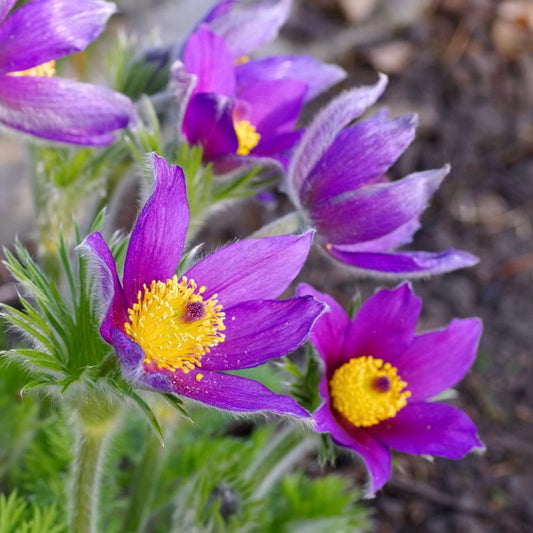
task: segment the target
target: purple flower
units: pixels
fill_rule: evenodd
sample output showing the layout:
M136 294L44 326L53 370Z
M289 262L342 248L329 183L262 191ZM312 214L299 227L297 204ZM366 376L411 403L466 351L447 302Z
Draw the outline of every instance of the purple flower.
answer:
M127 126L133 112L131 102L124 96L105 88L65 79L55 78L55 59L82 50L102 32L107 20L114 11L114 4L98 0L33 0L8 15L16 0L0 0L0 123L18 131L55 141L85 145L105 145L113 142L112 131Z
M100 334L116 349L123 373L128 380L142 387L180 395L220 408L236 411L270 411L306 417L306 411L290 398L275 394L259 383L225 372L257 366L294 350L305 341L314 322L323 310L323 305L309 296L281 301L275 300L287 287L301 269L310 247L312 235L287 236L237 242L219 250L204 258L183 274L176 274L182 253L189 221L189 213L182 170L178 166L171 167L154 153L155 189L142 211L133 230L126 255L122 285L119 279L111 252L99 232L89 235L82 245L95 265L101 287L100 298L106 308Z
M348 126L380 97L386 86L386 77L382 76L374 86L358 88L341 94L320 112L306 131L291 160L288 172L287 190L294 204L316 230L319 243L331 256L360 270L412 277L445 272L475 264L477 258L465 252L453 249L435 253L415 251L394 252L397 247L409 243L420 226L420 215L448 172L450 167L414 173L398 181L390 182L383 176L408 147L415 135L416 117L410 114L389 120L386 111L381 111L370 118Z
M314 415L318 432L330 432L336 442L354 450L362 456L370 474L369 494L373 494L385 484L391 473L391 448L410 454L424 454L459 459L474 448L483 447L474 424L467 415L455 407L427 400L458 383L469 369L475 358L482 327L480 319L474 318L454 320L446 328L415 335L416 324L423 301L414 295L409 284L405 283L393 290L380 290L365 302L352 321L335 300L307 285L299 285L297 295L311 295L329 306L329 311L320 317L311 333L311 341L324 361L326 371L318 389L324 402Z
M181 128L189 143L202 145L206 159L214 161L216 171L223 172L244 164L287 164L288 154L301 137L301 131L295 130L295 125L304 103L344 77L345 73L340 67L324 64L308 56L275 56L254 60L247 58L250 52L274 38L288 15L291 2L286 0L259 2L251 5L236 1L222 1L208 14L189 37L183 50L182 59L173 66L172 78L180 104L184 109Z

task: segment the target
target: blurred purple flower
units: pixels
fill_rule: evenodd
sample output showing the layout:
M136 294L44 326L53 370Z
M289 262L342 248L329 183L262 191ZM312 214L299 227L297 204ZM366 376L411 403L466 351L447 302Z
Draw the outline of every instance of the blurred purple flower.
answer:
M114 4L98 0L33 0L8 15L17 0L0 0L0 123L18 131L54 141L85 145L105 145L113 142L112 131L127 126L133 113L131 102L124 96L105 88L69 80L52 77L55 73L55 59L82 50L102 32L108 19L115 9Z
M482 327L480 319L474 318L454 320L446 328L415 335L416 324L423 301L414 295L409 284L405 283L393 290L380 290L365 302L352 321L335 300L305 284L298 286L297 294L312 296L329 306L329 311L321 316L312 331L311 341L325 363L325 373L318 389L324 402L314 415L317 431L330 433L337 443L353 449L363 457L370 475L369 494L373 495L389 479L391 471L391 448L410 454L424 454L459 459L475 448L482 448L475 425L465 413L454 407L427 400L458 383L469 369L475 358Z
M294 204L317 231L317 238L325 250L336 259L364 271L406 277L412 277L446 272L476 264L477 258L463 251L452 249L436 253L413 251L393 252L397 247L409 243L420 226L419 218L431 198L449 171L449 167L415 173L397 181L389 182L384 175L403 153L414 138L417 120L415 115L405 115L389 120L385 110L353 125L348 125L377 100L384 90L387 82L386 76L382 76L375 85L346 91L331 102L320 112L307 129L290 162L286 187Z
M325 64L308 56L275 56L254 60L249 59L248 54L260 46L274 39L288 16L291 4L291 0L270 0L251 4L240 1L222 1L208 14L189 37L184 47L182 59L173 65L172 78L180 104L184 109L182 119L182 131L189 142L203 146L205 159L215 161L215 169L224 172L241 165L274 164L286 166L289 153L301 136L301 131L294 129L303 104L344 77L345 73L339 66Z
M134 384L155 390L182 395L218 408L236 411L269 411L307 417L306 411L290 398L276 394L257 382L230 374L225 371L254 367L292 351L305 341L314 322L323 310L323 305L309 296L281 301L276 300L300 271L311 245L312 234L242 241L216 251L196 264L181 276L176 275L184 245L189 219L183 172L178 166L171 167L154 153L155 189L142 211L134 227L127 251L122 285L119 280L111 252L99 232L89 235L82 245L95 265L101 287L99 298L107 310L101 328L102 337L115 348L125 377Z

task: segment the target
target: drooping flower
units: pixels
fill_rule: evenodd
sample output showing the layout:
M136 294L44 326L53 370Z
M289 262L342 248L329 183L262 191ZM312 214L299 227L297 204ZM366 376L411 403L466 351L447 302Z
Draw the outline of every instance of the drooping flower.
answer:
M290 162L286 187L290 197L310 225L316 229L318 242L332 257L357 269L393 276L412 277L446 272L476 264L477 258L463 251L452 249L435 253L416 251L394 251L400 246L409 243L420 226L421 213L449 171L449 167L415 173L391 183L384 175L406 149L415 136L416 116L407 115L389 120L386 111L381 111L370 118L347 126L377 100L384 90L387 80L383 75L374 86L359 88L345 92L328 104L317 116L307 129Z
M222 248L201 260L184 273L176 273L183 250L189 219L184 177L180 167L171 166L154 154L155 189L142 211L133 229L126 256L122 284L119 279L111 252L99 232L88 235L82 246L96 266L101 288L100 298L107 311L100 330L103 338L114 347L126 379L139 386L184 396L219 408L237 411L270 411L306 417L307 412L289 397L276 394L257 382L225 372L253 367L292 351L305 341L312 325L323 309L323 305L309 296L275 301L298 273L306 258L311 242L311 234L241 241Z
M251 4L240 1L222 1L207 15L186 41L181 60L174 65L172 77L180 103L184 108L182 130L189 143L202 145L206 159L214 161L216 170L224 171L246 163L270 162L275 161L286 166L287 155L301 137L301 132L294 129L303 104L344 77L346 73L338 66L325 64L308 56L273 56L251 61L247 54L276 37L280 27L289 15L291 0L271 0Z
M475 358L482 327L479 318L455 319L446 328L415 335L416 324L423 301L414 295L409 284L405 283L393 290L380 290L365 302L352 321L335 300L304 283L297 288L297 295L311 295L328 305L329 310L319 318L311 334L311 341L324 361L325 372L318 389L323 403L314 415L317 431L330 433L336 442L354 450L362 456L370 475L369 493L373 495L389 479L391 471L391 448L405 453L431 455L458 459L475 448L483 447L474 424L466 414L457 408L429 399L458 383L469 369Z
M85 145L105 145L111 143L113 131L127 126L133 114L132 104L126 97L105 88L55 77L55 59L82 50L102 32L108 19L115 10L114 4L99 0L33 0L7 15L17 0L0 0L0 124L24 133L55 141Z

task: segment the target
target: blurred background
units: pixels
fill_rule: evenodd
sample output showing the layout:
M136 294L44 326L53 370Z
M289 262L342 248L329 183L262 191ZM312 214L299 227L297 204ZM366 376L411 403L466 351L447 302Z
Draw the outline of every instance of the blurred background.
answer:
M421 119L416 140L392 170L392 178L451 162L452 170L423 219L423 226L417 235L412 248L434 251L450 247L462 248L480 256L480 264L474 268L415 283L415 289L425 300L421 326L426 329L442 326L453 317L482 316L485 326L481 349L474 368L460 386L456 403L478 423L487 453L456 462L437 459L432 463L398 454L393 477L376 499L370 502L377 532L527 532L533 523L533 257L533 1L526 0L295 0L293 12L279 40L262 53L305 53L343 66L349 73L346 81L310 105L302 120L303 125L330 96L345 87L375 82L377 71L389 74L389 87L379 104L388 106L392 115L416 111ZM113 19L110 30L138 33L140 43L171 45L215 2L211 0L119 0L120 14ZM3 135L0 141L0 245L10 245L16 234L31 241L34 219L34 210L24 146L17 139ZM281 197L278 202L251 201L218 216L216 228L207 225L201 237L212 245L245 236L287 208ZM377 283L355 280L352 273L315 253L301 276L347 305L358 288L366 297L374 291ZM364 471L358 461L340 460L337 468L360 484L364 482ZM16 293L4 269L0 271L0 301L10 301Z

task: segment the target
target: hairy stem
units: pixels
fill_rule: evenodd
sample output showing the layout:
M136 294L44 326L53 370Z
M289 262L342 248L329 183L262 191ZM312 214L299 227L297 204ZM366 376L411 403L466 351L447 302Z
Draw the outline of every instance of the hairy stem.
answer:
M148 514L158 482L164 455L164 449L159 440L153 432L148 433L143 452L136 474L128 507L123 524L122 531L132 533L138 533L143 532L148 518Z
M75 456L72 466L72 474L70 492L71 503L70 508L70 532L75 533L94 533L98 532L99 502L99 488L101 476L101 467L109 438L109 432L99 430L100 428L89 427L79 424L76 440Z

